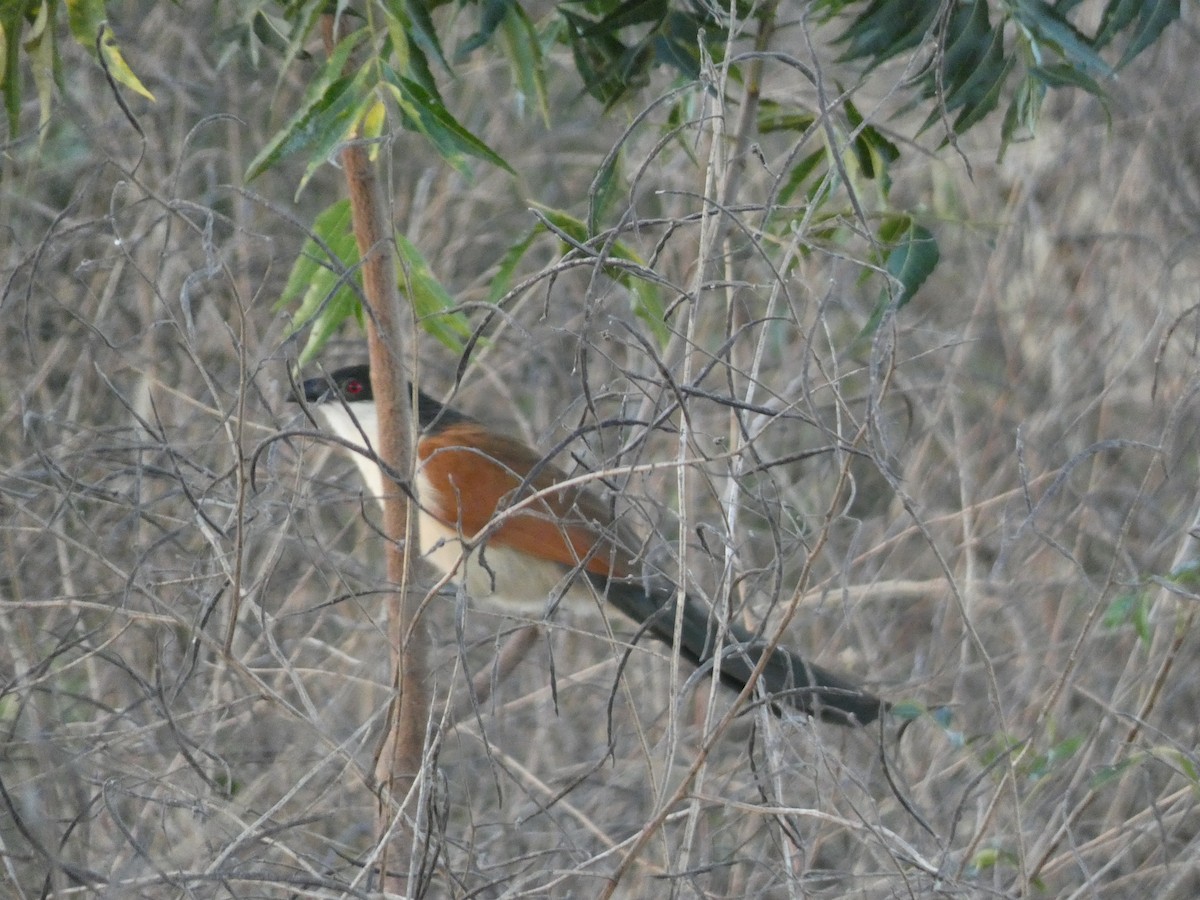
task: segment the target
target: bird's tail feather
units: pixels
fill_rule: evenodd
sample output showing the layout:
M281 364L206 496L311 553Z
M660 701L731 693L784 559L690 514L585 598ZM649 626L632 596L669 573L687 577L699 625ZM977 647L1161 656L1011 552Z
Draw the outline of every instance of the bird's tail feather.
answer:
M847 725L864 725L874 721L885 707L883 702L850 680L809 663L782 647L776 647L761 673L761 684L773 698L824 720ZM604 588L608 600L624 614L644 625L655 638L670 644L674 643L676 616L676 596L668 590L630 582L609 581ZM720 666L721 681L740 692L761 658L767 644L738 624L731 622L726 631ZM704 604L688 596L684 604L679 642L681 654L697 667L713 661L719 626Z

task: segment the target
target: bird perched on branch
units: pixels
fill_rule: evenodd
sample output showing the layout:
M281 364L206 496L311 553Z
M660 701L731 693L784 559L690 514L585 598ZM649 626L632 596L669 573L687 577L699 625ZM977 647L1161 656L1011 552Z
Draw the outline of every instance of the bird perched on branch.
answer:
M719 639L719 625L703 602L682 594L673 587L642 578L634 555L641 545L600 499L526 445L492 430L421 392L415 410L421 427L415 488L422 553L435 567L462 583L471 597L523 608L561 594L560 603L586 603L598 596L699 667L713 662ZM325 426L354 449L354 458L371 494L382 498L386 479L371 448L378 445L378 419L368 366L357 364L302 383L302 395ZM848 725L872 723L886 705L849 680L809 663L778 646L766 661L759 680L774 704L786 704L825 720ZM767 643L736 622L726 624L718 667L722 682L741 691L767 649Z

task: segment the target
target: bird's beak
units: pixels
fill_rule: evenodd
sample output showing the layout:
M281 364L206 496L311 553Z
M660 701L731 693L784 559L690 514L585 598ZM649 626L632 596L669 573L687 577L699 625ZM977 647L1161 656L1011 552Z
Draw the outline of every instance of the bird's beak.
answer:
M332 389L327 379L323 377L317 377L306 380L299 384L293 386L293 392L289 402L298 402L305 401L309 403L319 403L327 399L332 393Z

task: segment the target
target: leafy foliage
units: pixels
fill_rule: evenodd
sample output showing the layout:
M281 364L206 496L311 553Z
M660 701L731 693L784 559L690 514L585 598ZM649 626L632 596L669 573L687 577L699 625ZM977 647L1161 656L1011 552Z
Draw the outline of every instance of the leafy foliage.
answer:
M710 88L704 66L726 67L728 89L748 85L757 56L742 50L771 46L775 5L734 4L732 9L682 0L575 0L546 8L505 0L367 0L336 8L342 38L312 75L304 102L255 157L245 174L249 180L292 155L307 159L297 193L347 140L382 141L391 123L420 136L435 154L469 179L477 162L512 172L512 167L448 109L439 87L469 56L493 50L507 62L513 88L546 124L552 120L546 61L556 48L568 51L581 91L610 109L646 87L660 70L684 86L666 112L663 128L672 129L690 118L684 107ZM943 146L986 120L1005 103L1000 129L1001 148L1033 134L1048 90L1074 87L1104 99L1104 82L1154 42L1180 14L1180 0L1109 0L1093 33L1085 33L1075 22L1081 4L1072 0L818 0L809 7L817 20L832 29L844 63L859 63L866 74L890 60L909 54L919 67L907 106L928 110L917 134L940 127ZM840 244L855 238L844 222L872 230L862 255L890 278L867 325L867 331L908 302L939 260L935 234L912 213L890 206L890 168L901 160L901 149L857 111L846 90L830 110L816 110L805 100L760 101L748 91L734 103L758 103L759 134L791 132L801 148L780 181L776 204L801 203L813 239ZM50 121L58 58L55 27L61 6L52 0L27 0L0 5L4 57L0 75L11 133L17 133L21 94L19 59L24 50L38 95L40 129ZM256 0L238 6L238 25L225 35L256 64L268 53L281 57L284 66L312 59L308 51L329 5L325 0ZM522 237L499 263L501 273L547 228L556 228L579 248L595 241L613 223L606 220L622 190L618 157L613 156L598 173L585 220L557 210L533 234ZM105 22L108 6L101 0L78 0L64 4L72 38L91 49L113 80L153 99L125 62ZM649 322L662 311L651 280L605 264L632 293L638 316ZM330 334L331 316L345 316L354 307L343 299L311 309L313 282L304 281L301 321L315 314L318 334ZM446 292L404 247L421 278L428 301ZM775 208L767 225L782 236L795 222ZM668 334L660 317L650 327L660 342ZM455 324L437 336L448 341L461 329ZM315 234L340 247L319 222ZM311 274L311 262L300 260L296 272ZM610 258L638 264L614 252Z
M43 134L52 117L54 84L60 76L58 21L61 7L53 0L7 0L0 4L0 82L10 134L14 136L19 133L19 117L22 94L21 50L24 50L37 95L39 112L38 129ZM66 4L68 30L75 41L92 52L112 80L151 100L153 95L136 76L125 61L111 30L107 25L106 4L101 0L74 0Z
M347 318L353 316L362 322L361 287L357 272L360 256L352 229L349 200L341 200L326 209L317 219L276 306L280 310L296 305L288 335L295 334L308 327L309 334L300 357L301 364L312 360ZM460 350L470 331L466 318L455 309L455 301L433 275L427 262L417 248L401 235L397 237L397 250L401 264L403 291L410 299L420 321L427 331L453 350Z
M993 6L985 0L914 0L909 4L892 0L872 0L838 38L846 46L842 61L861 61L871 68L906 52L933 45L919 87L921 98L935 104L922 129L944 120L947 140L963 133L986 118L1008 93L1009 103L1001 128L1002 145L1033 133L1048 88L1076 87L1103 99L1104 91L1099 80L1109 78L1154 42L1180 14L1180 0L1109 0L1096 33L1088 37L1068 17L1078 3L1023 0ZM1117 63L1109 64L1100 53L1123 35L1128 39ZM830 17L858 4L829 0L818 5ZM1017 87L1005 91L1013 76Z

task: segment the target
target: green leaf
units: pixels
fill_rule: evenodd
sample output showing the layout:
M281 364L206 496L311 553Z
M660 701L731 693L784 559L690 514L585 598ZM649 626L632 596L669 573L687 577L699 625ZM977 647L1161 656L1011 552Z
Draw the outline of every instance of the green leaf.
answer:
M492 280L486 302L493 304L497 303L510 291L516 269L524 255L533 244L538 234L544 230L539 226L530 230L525 237L508 249L502 258L496 274Z
M306 241L275 307L281 309L299 301L284 337L289 337L307 326L311 328L306 344L300 355L301 363L312 360L328 340L340 327L346 318L359 312L360 305L355 268L359 260L357 244L351 229L351 210L349 200L340 200L319 214L313 226L313 235Z
M541 45L536 30L519 4L510 6L509 13L502 25L503 44L519 91L524 98L533 98L543 123L550 126L550 111L545 76L545 63Z
M961 134L995 109L1014 60L1006 56L1003 29L991 27L985 0L977 0L970 7L962 6L956 8L947 26L947 48L942 60L940 95L937 75L930 71L923 78L923 94L928 98L940 99L940 105L930 111L919 132L924 131L942 120L946 113L957 112L956 118L948 127L953 134Z
M959 67L953 71L947 71L944 76L945 90L944 104L948 112L965 106L965 112L970 112L994 91L995 85L1003 81L1009 70L1009 62L1006 58L1002 30L990 31L990 40L982 55L972 54L961 59Z
M635 316L645 322L651 329L660 346L664 346L670 335L665 323L665 306L657 284L625 268L613 266L603 266L603 272L632 293L633 301L632 306ZM564 212L546 207L538 207L545 220L574 244L596 253L594 248L590 247L590 235L584 222ZM625 260L644 267L644 261L626 245L618 241L604 244L604 251L609 258Z
M422 254L405 236L397 234L395 239L402 270L401 289L409 298L423 328L451 350L460 351L472 331L464 315L456 309L457 303L436 277Z
M1170 23L1180 18L1181 12L1180 0L1143 0L1139 5L1140 21L1131 41L1117 65L1118 69L1124 67L1144 49L1154 43Z
M1010 57L997 69L988 73L993 79L984 92L972 103L965 105L953 124L954 133L962 134L982 120L996 108L1009 73L1015 62Z
M0 84L3 88L6 117L8 121L10 139L18 133L21 102L19 61L21 21L19 14L14 21L6 17L0 19L0 53L3 57L0 66Z
M1113 70L1091 46L1088 40L1069 22L1044 0L1015 0L1012 6L1014 19L1023 26L1034 39L1054 46L1068 60L1090 73L1103 76L1112 76ZM1034 45L1035 58L1040 65L1043 61L1038 57L1038 48Z
M1168 577L1173 582L1193 592L1200 586L1200 561L1192 560L1180 564L1171 571Z
M349 126L356 118L357 108L363 106L366 99L352 87L363 88L362 73L353 78L341 75L349 55L365 34L360 31L351 34L339 44L311 83L297 111L283 128L276 133L250 164L245 177L250 181L285 157L304 149L321 148L324 152L312 163L297 192L297 196L314 168L324 162L333 148L345 138Z
M1035 132L1037 120L1046 91L1046 86L1036 79L1027 77L1019 84L1008 109L1002 127L1002 154L1010 141L1025 138L1031 138Z
M778 192L778 203L787 205L821 162L826 159L826 152L823 147L809 154L794 165L788 173Z
M1139 14L1143 6L1152 5L1153 1L1141 0L1110 0L1102 15L1100 28L1093 40L1093 45L1098 49L1108 45L1116 35L1128 27Z
M610 154L604 161L596 173L589 188L587 230L590 235L600 231L601 223L617 199L622 196L621 164L622 155L619 151Z
M1052 773L1056 766L1074 756L1083 742L1083 738L1078 735L1064 739L1044 753L1028 758L1022 766L1024 773L1033 780L1040 780Z
M627 0L613 9L592 25L584 32L585 36L591 36L614 33L622 28L647 22L662 22L666 17L670 8L667 0Z
M460 60L465 59L470 53L486 44L490 40L497 29L507 16L510 5L515 5L509 0L484 0L480 5L480 25L476 33L466 39L456 52L456 58Z
M299 302L285 335L290 336L307 327L311 330L299 360L303 363L313 359L350 316L362 321L358 266L360 258L357 243L352 231L351 206L347 199L331 205L317 217L313 230L291 272L275 308L280 309ZM403 236L396 236L396 247L403 274L401 290L410 300L423 328L453 351L460 351L471 331L466 317L455 309L457 304L432 273L427 261L415 246Z
M941 62L944 81L954 83L961 81L986 59L995 39L988 13L988 3L984 0L976 0L968 5L957 5L953 8L946 32L946 47ZM929 80L930 88L936 87L931 76Z
M389 0L388 5L392 12L389 25L396 22L402 23L405 35L426 55L435 58L448 73L453 71L445 56L427 5L419 0Z
M633 305L634 314L649 327L660 347L665 347L671 335L665 323L666 311L661 292L657 285L643 278L630 274L623 274L618 280L625 284L634 294L636 299Z
M437 97L431 94L420 84L399 74L389 66L383 65L383 70L386 83L400 108L404 124L409 129L424 135L446 161L461 173L469 177L471 172L465 157L472 156L502 168L510 173L516 174L509 164L457 121Z
M584 34L594 24L589 20L560 7L560 14L568 25L567 38L570 42L575 66L581 77L586 91L610 109L628 90L646 82L645 62L637 59L635 50L628 47L611 34L591 35Z
M887 272L901 285L900 293L894 297L893 301L898 309L907 303L935 268L939 259L939 252L936 240L929 229L912 221L906 217L900 217L895 220L902 225L898 234L892 235L885 224L880 236L887 240L895 241L896 245L885 254Z
M1111 602L1102 619L1103 626L1110 630L1116 630L1130 625L1140 641L1148 644L1151 638L1151 628L1149 619L1150 601L1144 591L1121 593Z
M908 701L893 704L891 708L891 715L901 721L909 721L916 720L929 713L925 707L915 702Z
M872 67L920 44L934 22L941 5L940 0L915 0L905 3L894 0L874 0L838 38L836 42L849 44L847 48L839 58L841 62L870 57L869 63Z
M1189 781L1195 786L1198 781L1198 772L1195 764L1188 754L1175 747L1161 745L1155 747L1151 752L1154 757L1167 765L1176 769Z
M1133 767L1141 765L1146 755L1142 753L1136 753L1116 764L1102 767L1096 770L1089 780L1089 789L1097 790L1119 779L1122 775Z
M107 26L104 0L67 0L68 22L72 35L78 43L94 55L99 41L99 52L109 73L115 80L151 101L156 99L133 72L124 59L111 28Z
M1002 866L1006 866L1010 868L1015 868L1019 861L1018 857L1012 852L996 848L985 848L978 851L970 861L969 868L976 874Z
M851 147L860 167L867 178L881 180L885 197L890 186L889 166L900 157L900 150L872 126L863 124L864 119L853 103L848 98L844 105L848 121L856 135Z
M788 131L804 134L816 121L815 116L806 110L784 105L775 101L764 99L759 104L757 128L760 134Z
M55 39L54 4L44 0L38 9L24 42L24 48L28 55L28 62L37 93L39 111L38 132L43 138L46 133L53 105L54 87L54 68L57 51Z
M907 304L937 265L940 255L936 240L929 229L916 223L908 216L894 216L884 221L879 231L879 241L892 245L883 252L884 269L894 282L899 283L899 290L894 292L892 283L883 289L870 319L863 330L863 334L872 334L889 311L897 311Z
M1073 87L1079 88L1103 100L1106 96L1103 88L1093 79L1083 71L1066 63L1058 63L1045 66L1034 66L1029 69L1029 76L1033 78L1050 88Z
M68 26L72 36L79 45L86 48L94 54L96 41L101 27L105 24L107 17L104 0L66 0L68 16Z

